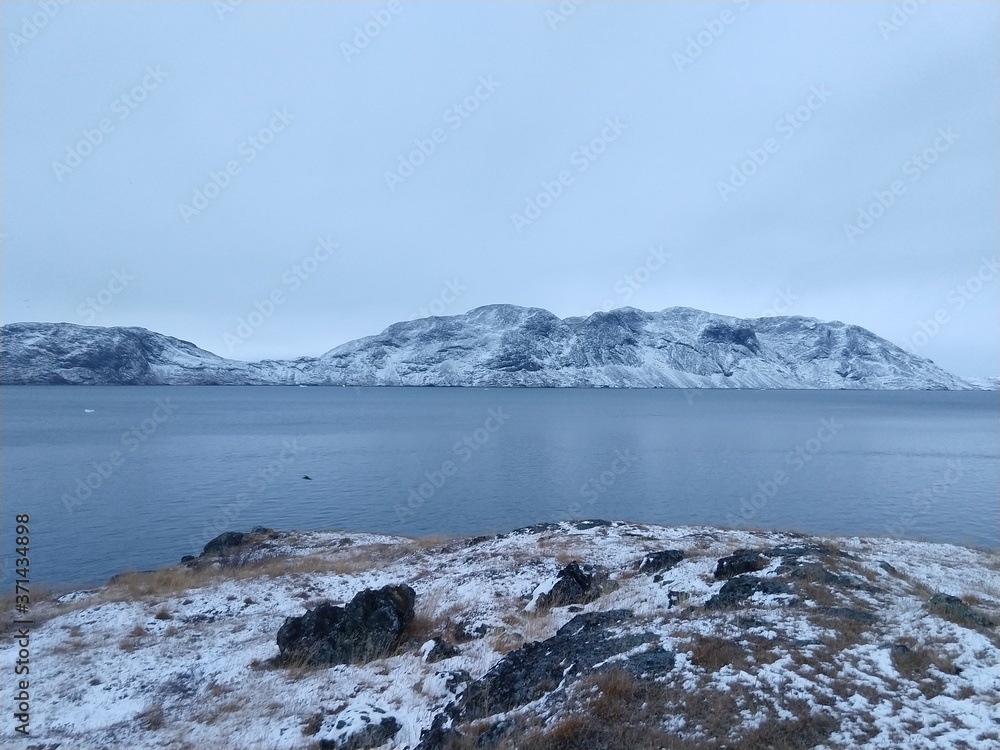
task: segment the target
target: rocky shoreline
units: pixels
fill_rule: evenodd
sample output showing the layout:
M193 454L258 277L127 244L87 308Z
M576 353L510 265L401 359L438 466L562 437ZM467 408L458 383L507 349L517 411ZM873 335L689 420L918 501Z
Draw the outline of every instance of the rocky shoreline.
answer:
M871 538L816 538L787 533L658 526L593 520L540 524L496 536L434 541L338 532L228 532L209 543L201 556L164 570L118 575L105 588L64 595L37 612L32 670L37 669L32 735L34 748L387 748L425 750L468 748L707 748L712 747L923 748L1000 747L1000 555L949 545Z

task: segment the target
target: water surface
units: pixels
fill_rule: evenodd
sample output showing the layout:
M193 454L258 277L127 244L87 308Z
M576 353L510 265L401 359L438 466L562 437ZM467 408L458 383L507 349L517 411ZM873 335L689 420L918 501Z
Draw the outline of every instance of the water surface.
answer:
M101 582L124 569L148 569L199 552L205 541L221 531L263 525L281 529L343 529L416 535L494 533L545 520L600 517L668 524L740 525L824 534L892 535L998 548L998 393L914 392L554 389L9 386L3 388L0 442L2 446L3 564L12 563L14 514L31 513L31 579L59 585Z

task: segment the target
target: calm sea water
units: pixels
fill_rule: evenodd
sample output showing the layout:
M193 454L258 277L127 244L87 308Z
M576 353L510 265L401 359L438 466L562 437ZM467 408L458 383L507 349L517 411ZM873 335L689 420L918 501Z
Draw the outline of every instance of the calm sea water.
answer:
M59 586L98 583L125 569L148 569L199 552L204 542L222 531L264 525L280 529L343 529L412 535L494 533L541 521L595 517L672 524L742 525L826 534L892 535L998 548L998 393L880 392L234 387L15 387L4 387L0 414L3 580L9 586L14 555L14 515L31 514L31 579Z

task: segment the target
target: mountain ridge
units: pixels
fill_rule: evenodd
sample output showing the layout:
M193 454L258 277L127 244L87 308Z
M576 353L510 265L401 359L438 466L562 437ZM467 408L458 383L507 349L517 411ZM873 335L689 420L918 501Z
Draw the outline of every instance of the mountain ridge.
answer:
M857 325L797 316L746 319L677 306L652 313L628 307L561 319L542 308L493 303L454 316L436 316L394 323L379 333L346 342L317 357L249 362L224 358L184 340L136 327L101 327L64 323L11 323L0 327L0 384L373 385L423 386L827 389L928 390L980 390L983 384L967 381Z

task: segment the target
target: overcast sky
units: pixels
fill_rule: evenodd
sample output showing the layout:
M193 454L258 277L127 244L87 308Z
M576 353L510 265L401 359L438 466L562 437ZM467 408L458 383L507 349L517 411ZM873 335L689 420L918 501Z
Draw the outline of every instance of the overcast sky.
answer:
M30 320L143 326L239 359L312 355L422 313L454 314L497 301L545 308L562 317L628 305L651 311L681 305L744 317L796 314L857 323L961 375L998 375L998 15L996 3L564 2L325 3L321 2L75 2L3 2L0 143L3 322Z

